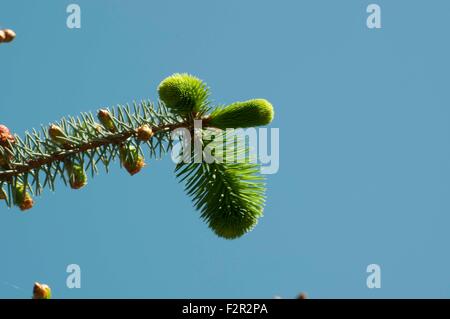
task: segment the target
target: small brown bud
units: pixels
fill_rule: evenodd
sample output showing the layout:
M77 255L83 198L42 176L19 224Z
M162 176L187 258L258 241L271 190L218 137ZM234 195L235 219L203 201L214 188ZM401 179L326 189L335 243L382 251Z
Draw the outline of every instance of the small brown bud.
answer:
M8 198L6 193L3 188L0 188L0 200L6 200Z
M13 30L9 29L6 29L2 31L5 33L5 38L4 42L9 42L13 41L16 36L16 34Z
M103 128L103 126L97 123L95 123L94 126L96 132L98 133L102 132Z
M67 142L66 135L62 129L62 128L54 124L53 124L49 127L48 132L50 137L54 142L63 146L67 146L71 143Z
M6 153L0 153L0 167L7 167L10 162L13 158L13 157L10 153L4 152Z
M308 299L308 297L306 293L302 292L298 295L297 299Z
M16 142L14 137L11 133L9 129L4 125L0 125L0 145L4 147L8 146L8 141L12 143Z
M5 167L12 159L12 154L8 151L10 151L10 143L13 144L15 143L15 139L13 135L12 135L7 127L3 125L0 125L0 144L3 148L3 152L0 152L0 167Z
M131 146L121 146L120 151L120 157L122 165L129 173L130 175L134 175L140 171L145 165L145 163L144 158L140 155L138 150L135 147Z
M146 124L141 126L137 129L137 136L138 140L143 141L147 141L153 136L153 132L151 128Z
M41 284L37 282L34 283L33 292L33 299L51 299L51 290L49 286L44 284Z
M5 41L6 39L6 33L2 30L0 30L0 43L5 42L7 41Z

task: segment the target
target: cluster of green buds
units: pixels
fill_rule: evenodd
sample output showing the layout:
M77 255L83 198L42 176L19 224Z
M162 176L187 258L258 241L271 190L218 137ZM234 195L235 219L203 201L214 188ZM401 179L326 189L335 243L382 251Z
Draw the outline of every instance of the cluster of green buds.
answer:
M0 30L0 43L7 43L13 41L16 36L16 34L13 30L9 29L2 29L4 30Z
M209 94L209 89L201 80L196 77L189 74L174 74L161 82L158 88L159 97L165 104L169 108L174 112L182 116L189 114L195 115L204 113L208 110L209 102L207 101ZM214 109L209 116L203 118L205 122L203 126L215 127L220 129L233 128L243 128L267 125L273 120L274 112L272 104L264 99L254 99L246 101L233 103L227 106Z
M200 169L195 173L185 173L188 177L187 188L193 196L196 207L202 209L202 216L219 236L230 239L239 237L253 228L262 214L262 208L264 200L261 189L251 183L239 181L240 177L257 180L250 172L253 169L248 166L241 166L242 174L234 167L230 166L221 169L222 178L228 178L233 180L234 189L230 189L230 183L220 183L218 175ZM214 128L220 130L256 127L270 124L275 116L272 104L264 99L253 99L213 108L208 100L209 95L209 88L198 78L189 74L174 74L161 82L158 88L159 98L172 112L187 120L191 119L202 120L203 128ZM221 201L225 199L216 195L220 192L214 189L230 190L226 206L222 207ZM212 191L208 191L208 187L204 186L207 182L211 185L217 185ZM235 196L235 200L229 199ZM185 171L189 170L189 166Z
M15 143L15 138L10 131L5 125L0 125L0 145L2 150L0 153L0 168L9 168L12 157L12 149ZM20 208L23 211L27 210L33 207L34 203L32 197L23 184L16 182L12 188L12 195L14 204ZM0 200L6 200L7 196L6 192L2 189L0 189Z
M141 169L145 166L145 162L144 157L140 154L138 149L131 145L123 143L119 147L119 152L121 164L128 172L130 175L134 175L141 171ZM118 132L114 120L113 115L109 111L105 109L98 110L97 116L100 122L106 130L112 133ZM138 140L143 141L147 141L152 138L153 132L148 125L143 125L136 130L136 136Z
M33 299L51 299L51 289L48 285L44 284L41 284L37 282L35 283L34 283L32 300Z

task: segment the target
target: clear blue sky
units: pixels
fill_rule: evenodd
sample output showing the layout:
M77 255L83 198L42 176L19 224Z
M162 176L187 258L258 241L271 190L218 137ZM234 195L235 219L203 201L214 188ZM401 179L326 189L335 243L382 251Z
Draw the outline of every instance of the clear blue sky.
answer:
M382 9L382 30L370 30L365 26L369 1L328 0L290 1L235 0L225 1L126 1L108 0L49 1L0 0L0 26L15 29L18 38L12 43L0 46L0 121L18 133L70 114L145 98L156 99L156 87L163 78L175 72L190 72L207 81L218 104L259 97L272 101L277 114L272 126L280 128L280 171L268 177L268 197L265 216L253 232L238 240L228 241L216 237L201 220L175 178L172 160L152 161L142 173L131 177L116 165L110 174L99 174L84 190L74 191L61 187L36 199L36 208L26 213L0 206L0 298L30 298L33 281L48 283L58 298L131 297L145 298L292 297L305 290L312 297L362 297L450 297L450 89L449 1L375 1ZM73 31L66 27L66 6L73 1L82 7L82 29ZM66 288L66 265L78 263L82 271L82 289ZM366 267L374 262L382 268L382 289L366 288Z

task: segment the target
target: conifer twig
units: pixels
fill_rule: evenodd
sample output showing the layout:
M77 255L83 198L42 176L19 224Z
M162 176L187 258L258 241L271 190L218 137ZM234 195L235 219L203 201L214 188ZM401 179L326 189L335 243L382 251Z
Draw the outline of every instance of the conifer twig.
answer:
M73 189L84 188L87 183L87 171L93 178L98 172L98 165L102 164L107 172L112 161L118 158L122 167L131 175L137 174L145 165L142 145L148 145L150 158L159 158L173 148L175 136L173 132L181 127L194 134L194 122L201 119L206 127L201 129L200 140L202 144L201 156L214 140L203 139L207 128L211 127L218 131L224 146L235 144L224 131L228 128L243 128L269 124L273 117L273 107L267 100L257 99L234 103L228 106L212 108L209 98L209 89L204 82L189 74L175 74L162 81L158 88L160 102L157 107L147 101L110 109L100 109L95 116L90 113L82 113L78 118L68 117L42 128L42 133L35 130L25 133L24 137L13 135L6 126L0 124L0 199L5 200L8 206L18 206L22 211L34 207L33 195L38 195L47 187L54 191L57 178ZM195 207L201 211L201 216L218 236L230 239L239 237L252 229L262 215L265 198L265 181L259 174L259 165L248 161L236 163L223 162L215 160L210 163L194 161L197 155L189 150L187 162L179 162L175 169L177 178L186 183L186 192L193 200ZM244 147L233 151L243 155L248 153L248 147ZM219 150L219 158L225 158Z

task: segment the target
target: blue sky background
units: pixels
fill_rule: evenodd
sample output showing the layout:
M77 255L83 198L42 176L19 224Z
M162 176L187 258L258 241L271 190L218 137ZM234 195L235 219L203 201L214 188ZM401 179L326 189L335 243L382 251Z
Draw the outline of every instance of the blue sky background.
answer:
M218 104L259 97L272 101L277 115L271 126L280 128L280 171L268 177L268 198L265 215L254 231L239 240L227 241L215 236L201 220L175 177L171 160L151 161L143 172L131 178L116 165L111 174L100 174L84 190L72 191L61 186L55 194L47 191L27 214L0 206L0 298L30 298L33 281L48 283L58 298L190 298L247 297L251 298L292 297L305 290L312 298L450 297L450 98L449 94L450 48L448 41L450 2L444 0L424 1L373 1L382 7L382 30L370 30L365 26L369 1L264 1L260 0L128 1L36 1L0 0L0 26L15 29L18 38L12 43L0 46L0 121L18 134L66 115L145 98L156 99L156 87L163 78L175 72L190 72L207 81ZM82 6L82 29L72 31L66 27L66 6L73 2ZM366 265L378 263L382 270L382 289L366 288ZM82 289L66 288L67 264L78 263L82 271Z

